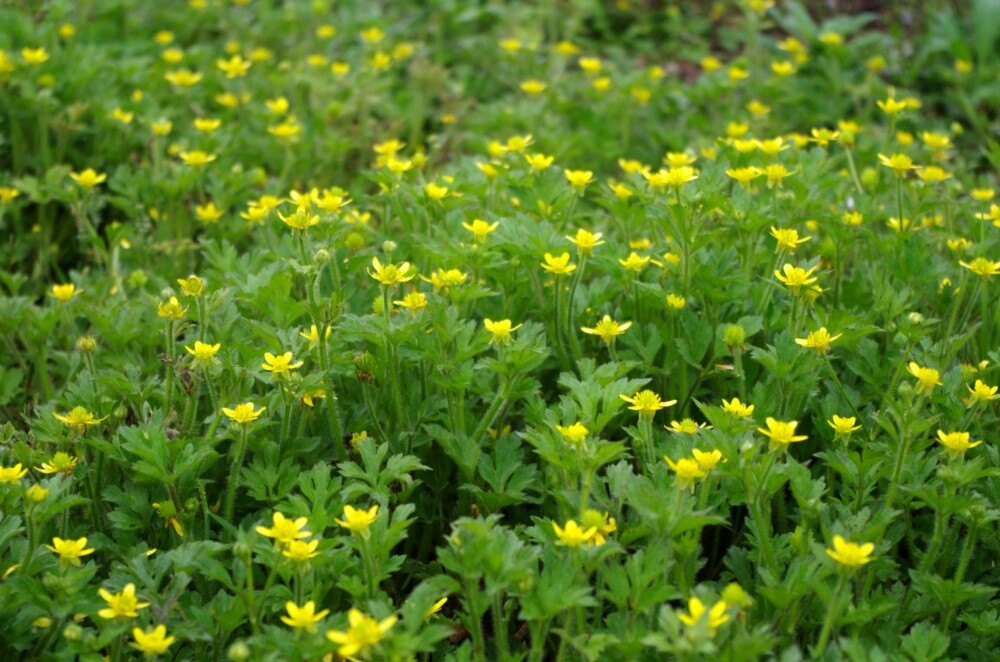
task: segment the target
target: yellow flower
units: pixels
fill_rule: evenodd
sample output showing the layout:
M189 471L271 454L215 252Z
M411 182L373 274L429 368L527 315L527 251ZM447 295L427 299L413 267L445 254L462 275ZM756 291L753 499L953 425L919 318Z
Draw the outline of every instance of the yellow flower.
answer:
M672 309L677 310L683 309L686 305L687 301L685 297L674 294L668 294L665 299L667 306Z
M214 202L210 201L208 203L201 205L195 205L195 216L198 221L205 223L215 223L222 217L226 210L217 207Z
M65 540L55 536L52 541L52 545L45 545L49 550L57 554L62 562L77 566L81 565L80 558L84 556L92 554L95 550L92 548L86 548L87 540L87 536L76 540Z
M19 483L21 478L27 473L27 469L23 468L21 462L11 467L6 467L0 466L0 484L15 485Z
M184 318L188 308L181 306L176 296L171 296L168 301L159 303L157 312L158 316L167 320L171 320L176 321Z
M348 612L348 627L347 631L330 630L326 632L327 639L333 643L339 644L338 654L343 658L354 658L359 653L377 645L399 618L394 615L379 621L353 608Z
M650 263L651 257L638 255L635 251L632 251L626 259L619 259L619 263L627 270L637 273L641 271Z
M760 168L753 166L748 167L744 167L728 169L725 171L727 175L738 183L741 187L746 188L752 180L764 174Z
M793 293L797 293L800 288L815 283L818 279L812 275L818 267L818 265L807 270L787 263L783 265L782 271L775 270L774 275L781 282Z
M221 343L217 343L213 345L199 341L195 341L193 348L189 346L184 346L185 350L193 357L195 362L203 365L212 364L218 364L219 360L215 356L221 347Z
M43 487L39 484L36 483L29 486L25 493L26 497L33 503L41 503L49 497L50 490Z
M93 413L80 406L76 406L71 411L64 415L53 412L53 416L59 421L66 425L76 432L82 434L86 432L87 427L97 425L108 417L96 418Z
M898 101L890 96L889 99L876 101L878 106L886 115L893 115L899 113L908 108L908 104L904 101Z
M472 233L474 238L477 243L484 243L488 235L497 229L499 222L495 222L491 224L479 219L474 219L471 224L463 222L461 226Z
M236 424L247 426L257 420L267 407L263 407L255 411L253 402L238 404L234 409L223 408L221 412Z
M722 453L718 450L704 451L694 448L691 453L699 466L706 474L714 470L720 461L724 461Z
M564 440L574 444L582 443L586 439L589 434L589 430L580 422L575 422L568 426L556 426L557 431L560 433Z
M635 194L630 188L620 183L610 183L609 186L616 197L620 200L626 200Z
M871 554L874 549L874 543L857 544L846 540L841 535L835 535L833 541L833 549L826 549L826 553L838 563L842 567L852 570L873 560Z
M305 516L294 519L287 518L283 513L275 511L272 516L272 526L269 528L262 525L255 527L256 532L273 539L280 545L288 545L293 541L307 538L312 534L305 529L309 523Z
M89 190L102 183L107 180L107 175L103 173L97 173L93 168L88 168L78 173L70 172L69 176L80 186L85 189Z
M707 626L710 633L714 633L716 629L729 620L730 616L726 613L727 605L724 601L718 601L709 610L697 597L691 597L688 602L688 613L683 613L679 614L679 619L688 627L696 627L707 613Z
M175 640L175 636L166 636L166 627L158 624L155 628L146 630L145 631L137 627L133 629L132 633L135 640L131 645L148 656L162 655L170 646Z
M414 291L406 294L402 300L397 300L392 303L407 309L412 313L417 313L427 305L427 297L424 293Z
M530 95L537 95L547 89L547 84L541 81L533 79L532 79L521 82L519 86L521 90Z
M316 624L329 614L329 610L325 609L319 612L315 612L315 602L310 600L300 607L291 601L287 601L285 606L287 614L280 617L282 622L291 627L297 630L303 630L309 632L317 632Z
M961 266L968 269L982 278L987 279L993 276L1000 274L1000 262L994 262L982 257L978 257L968 263L960 261Z
M204 288L204 280L195 275L191 275L185 279L178 279L177 282L181 287L183 293L187 296L192 297L196 297L200 295Z
M48 474L59 473L65 475L71 475L79 459L64 452L57 452L52 456L48 462L43 462L40 466L36 466L35 470L44 474Z
M422 618L427 619L433 615L439 612L448 600L447 596L438 600L425 610Z
M494 321L487 318L484 321L484 326L492 335L490 340L490 344L498 343L499 344L508 344L513 340L511 336L512 332L522 327L522 323L512 327L512 321L508 319Z
M827 421L830 426L835 432L836 436L849 437L855 431L860 429L861 425L855 425L856 421L855 417L842 417L838 415L833 415L831 419Z
M974 188L969 191L970 197L979 202L989 202L995 195L995 190L991 188ZM2 200L2 190L0 190L0 200Z
M280 141L284 143L289 144L296 142L301 132L301 125L294 119L267 127L268 133L274 136Z
M307 542L297 539L293 539L287 543L287 545L282 552L283 556L297 563L303 563L319 555L317 548L320 540L314 540Z
M203 78L202 74L185 69L180 69L173 71L167 72L164 76L167 81L176 86L181 87L190 87L196 84Z
M449 190L447 187L439 185L434 182L427 183L424 188L425 195L432 201L439 201L445 198L449 195Z
M829 351L833 342L840 338L842 334L831 336L829 332L825 327L821 328L808 334L806 338L796 338L794 340L797 345L815 350L819 355Z
M773 157L783 151L787 150L790 146L782 137L779 136L774 138L757 141L757 148L767 156ZM786 168L781 167L771 171L781 176L777 179L780 179L789 174ZM768 170L766 167L763 173L767 174Z
M767 417L765 421L768 429L758 428L758 431L769 438L771 447L780 450L786 450L789 444L806 440L808 436L802 435L795 435L795 430L799 422L795 421L785 422L779 421L771 417Z
M917 168L910 157L904 154L895 154L888 156L880 153L878 156L880 163L884 166L891 169L898 176L904 176L906 172Z
M21 194L20 190L10 187L6 187L0 186L0 205L8 204Z
M389 263L382 265L377 257L373 257L372 262L373 272L370 268L368 271L369 276L385 286L390 286L411 280L416 275L415 271L411 271L411 266L409 262L404 262L397 265Z
M215 154L210 154L200 150L193 150L189 152L183 151L179 152L179 156L184 163L191 167L200 167L212 162L217 158Z
M685 418L680 421L672 420L669 426L664 426L665 429L676 434L682 434L693 435L698 433L703 429L711 429L713 428L705 423L699 424L690 418Z
M70 301L78 294L82 293L82 290L77 290L75 284L70 283L68 284L57 284L52 286L51 294L55 299L61 303L66 303Z
M574 237L565 237L577 246L577 253L581 256L587 256L591 255L593 250L596 246L602 245L606 242L601 241L602 233L592 233L583 229L579 229Z
M950 458L953 460L963 457L965 452L970 449L981 444L982 440L978 441L970 442L970 433L966 432L946 432L940 429L937 432L938 442L945 446Z
M675 405L677 400L662 401L659 395L648 389L637 392L631 397L623 394L619 397L630 404L629 410L638 412L640 417L645 417L652 418L658 410Z
M737 398L734 397L731 401L722 400L722 409L728 413L732 414L740 418L746 418L752 415L754 408L753 404L748 405L743 403Z
M627 329L631 327L632 321L625 322L620 324L612 319L609 315L605 314L601 320L592 328L585 327L581 327L581 331L587 334L599 336L604 343L608 345L612 344L617 336L624 334Z
M918 393L924 394L932 392L935 386L943 384L940 380L940 374L937 369L919 366L916 362L911 361L908 365L908 371L917 381L916 389Z
M238 78L244 76L252 65L252 61L245 60L241 55L237 54L228 59L217 59L216 63L218 68L223 71L228 79Z
M839 131L828 129L824 127L812 128L810 133L812 141L821 146L826 147L829 142L837 140L840 135Z
M278 355L274 355L270 353L265 353L264 357L265 361L260 367L264 370L270 372L275 376L283 375L304 365L302 361L293 361L293 356L292 352L285 352L284 354Z
M569 183L577 192L582 193L588 185L594 181L593 175L593 171L575 170L565 170L563 174Z
M45 48L41 47L37 48L23 48L21 52L24 62L30 65L39 65L49 60L49 55Z
M545 252L544 259L545 261L541 264L542 268L556 275L567 275L576 269L576 265L570 263L570 255L567 251L557 257Z
M786 77L794 74L797 70L793 62L786 60L781 60L770 63L771 70L777 75L782 77Z
M776 185L780 188L781 182L783 179L793 174L793 171L789 171L786 167L780 164L769 164L763 169L763 173L768 180L768 186L770 187Z
M535 153L533 154L525 154L524 157L533 171L536 172L540 172L550 167L554 161L554 156L547 156L541 153Z
M813 237L808 237L800 238L797 230L793 229L779 229L772 226L770 234L776 239L778 251L794 251L797 246L810 240Z
M967 386L971 397L971 404L983 403L999 398L997 394L998 390L998 386L989 386L982 381L977 379L975 383L974 387Z
M505 146L507 150L516 153L520 153L522 152L533 143L533 137L530 133L522 136L513 136L508 139Z
M596 546L604 544L607 540L607 536L617 530L616 522L615 518L609 517L607 512L603 513L592 509L586 509L581 516L581 522L583 529L594 528L595 532L589 541L589 545Z
M587 542L595 535L597 531L596 527L581 528L573 519L566 522L564 529L555 522L551 523L557 538L556 546L578 547Z
M932 165L933 166L926 166L918 172L918 177L926 183L932 183L945 181L951 178L951 174L947 172L941 167Z
M680 188L685 184L698 179L699 175L695 168L688 166L681 166L679 167L672 167L666 170L662 169L654 173L644 169L641 173L651 188L658 189L668 186L675 188Z
M280 220L293 230L303 232L316 225L320 222L319 216L311 214L305 207L298 207L295 212L286 216L279 211L278 214Z
M105 619L124 618L138 618L138 611L151 605L147 602L139 602L135 593L135 585L131 582L126 584L120 593L112 593L103 588L98 589L99 596L107 603L107 607L98 611L98 615Z
M703 470L700 464L696 459L688 458L682 458L675 463L668 456L664 456L664 459L676 475L678 487L683 490L690 488L693 492L695 479L707 477L707 472Z
M321 389L313 389L304 392L301 394L300 399L303 404L311 408L315 406L315 400L325 398L326 396L325 390Z
M379 506L376 504L366 511L365 510L357 509L349 505L345 505L343 513L343 520L335 518L335 522L342 527L347 529L354 533L359 533L364 537L368 536L368 529L375 520L378 514Z
M221 125L221 120L210 118L203 118L199 117L194 119L194 126L196 130L205 133L211 133L217 130Z

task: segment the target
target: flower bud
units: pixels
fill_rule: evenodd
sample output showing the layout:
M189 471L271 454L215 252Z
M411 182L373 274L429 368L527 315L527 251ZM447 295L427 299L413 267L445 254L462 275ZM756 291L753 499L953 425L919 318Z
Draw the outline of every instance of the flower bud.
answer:
M251 651L248 645L242 641L236 641L228 648L227 655L227 659L231 662L244 662L250 658Z
M314 262L318 265L323 265L327 263L330 259L330 253L324 249L320 249L315 252L314 257Z
M391 254L397 247L397 243L391 240L386 240L388 241L383 242L383 251L387 253L387 254Z
M742 325L736 324L729 324L724 328L723 335L723 340L727 347L731 349L744 347L746 339L746 330Z
M64 638L71 641L79 640L83 634L83 628L79 625L75 623L70 623L64 628L63 633Z
M31 502L37 504L43 502L48 496L50 492L49 490L36 483L31 485L26 491L26 495Z
M78 339L76 343L76 350L83 352L93 352L96 348L96 339L91 336L83 336Z

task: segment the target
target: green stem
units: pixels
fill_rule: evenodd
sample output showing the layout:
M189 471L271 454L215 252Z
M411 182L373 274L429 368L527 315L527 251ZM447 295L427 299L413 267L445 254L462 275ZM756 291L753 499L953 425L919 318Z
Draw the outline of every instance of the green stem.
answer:
M831 633L834 622L839 614L839 605L842 593L846 583L844 574L840 574L832 596L828 604L826 616L817 646L813 655L813 659L819 659L822 655L824 651Z
M954 578L955 585L961 585L974 550L977 536L977 521L973 519L968 526L968 530ZM954 612L954 607L949 607L943 622L943 629L947 633L949 629Z
M248 430L245 426L241 426L236 448L234 459L228 479L226 500L224 510L224 516L227 521L232 522L233 518L235 496L238 480L246 449L247 442Z

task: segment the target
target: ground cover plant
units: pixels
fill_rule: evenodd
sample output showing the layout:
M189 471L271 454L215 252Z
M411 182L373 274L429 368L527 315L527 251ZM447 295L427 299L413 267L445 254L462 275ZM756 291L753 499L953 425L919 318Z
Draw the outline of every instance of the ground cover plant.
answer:
M0 646L3 659L454 659L458 660L765 659L933 660L990 658L1000 644L997 409L998 365L1000 2L845 5L762 0L703 2L330 2L69 0L4 4L0 10Z

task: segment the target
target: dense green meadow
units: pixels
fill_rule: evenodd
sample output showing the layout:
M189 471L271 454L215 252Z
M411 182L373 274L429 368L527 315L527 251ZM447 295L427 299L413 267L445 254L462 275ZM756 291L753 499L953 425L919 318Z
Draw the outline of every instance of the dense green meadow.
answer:
M1000 0L829 3L788 0L549 0L545 1L9 0L0 4L0 660L340 660L989 660L1000 647L1000 393Z

